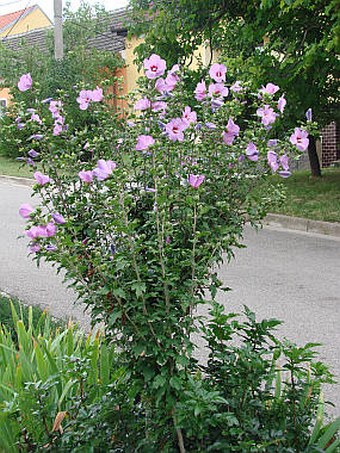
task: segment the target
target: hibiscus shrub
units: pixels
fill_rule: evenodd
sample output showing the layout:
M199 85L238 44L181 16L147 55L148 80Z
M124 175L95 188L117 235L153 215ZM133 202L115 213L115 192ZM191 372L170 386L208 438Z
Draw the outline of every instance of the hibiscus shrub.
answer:
M215 267L233 256L233 248L238 247L245 221L257 222L264 216L271 202L279 196L276 188L262 194L260 190L262 179L274 172L285 178L290 175L289 161L308 147L308 131L298 127L287 138L281 137L279 123L285 107L284 96L277 96L280 88L270 83L255 93L237 83L226 83L226 68L218 63L211 66L208 79L200 82L193 94L185 90L185 73L176 65L166 73L166 62L155 54L144 61L145 74L136 93L133 108L118 117L105 97L105 87L61 95L60 99L38 101L38 92L30 80L25 89L36 95L33 109L22 113L29 116L36 127L22 158L32 165L38 156L42 172L36 172L33 193L39 195L41 203L35 210L28 205L21 206L21 215L29 220L25 233L30 240L29 247L37 260L44 258L64 270L68 280L91 313L93 323L104 322L107 338L119 345L121 362L127 371L124 383L132 392L116 405L125 409L116 413L114 425L120 433L139 432L132 439L127 434L118 437L129 451L143 447L147 451L160 448L184 451L187 440L194 451L206 451L207 446L199 437L199 429L194 429L196 408L190 416L189 426L183 422L183 401L188 401L184 390L191 386L192 375L200 369L192 354L194 347L192 335L198 328L196 310L199 305L214 300L222 285ZM206 390L209 405L213 398L217 412L220 402L226 412L234 411L217 386L211 394L201 379L203 400ZM79 116L88 115L89 120L83 128L68 113L68 104L79 104ZM268 367L263 367L257 383L257 391L262 387ZM128 417L135 421L135 429L121 429ZM223 439L224 430L219 430L217 437ZM201 417L211 417L211 412L205 411ZM309 420L316 414L314 403ZM219 338L218 328L214 333L216 342ZM268 395L274 390L269 384ZM124 410L130 415L124 418Z
M24 74L20 79L17 86L11 89L12 101L5 113L0 119L1 136L0 141L0 154L12 158L23 161L34 168L36 163L40 160L36 154L40 148L39 143L42 130L49 131L53 137L58 137L62 131L69 129L70 137L79 131L85 131L90 140L97 126L98 116L95 109L83 109L83 114L79 115L79 107L84 108L89 102L93 103L100 102L102 94L102 89L98 87L94 90L81 90L81 98L77 86L72 87L74 91L67 93L62 89L58 90L60 98L56 99L49 98L43 99L41 95L38 102L37 92L41 93L42 89L38 83L35 89L31 91L32 79L30 74ZM118 78L108 73L107 78L103 84L112 90L112 86L119 86ZM34 161L27 152L27 148L30 144L33 154ZM61 100L65 97L68 102L63 104ZM83 150L83 158L89 153ZM69 123L64 124L66 115ZM92 96L92 92L94 97L88 100L87 96ZM60 140L54 138L55 142L60 143Z

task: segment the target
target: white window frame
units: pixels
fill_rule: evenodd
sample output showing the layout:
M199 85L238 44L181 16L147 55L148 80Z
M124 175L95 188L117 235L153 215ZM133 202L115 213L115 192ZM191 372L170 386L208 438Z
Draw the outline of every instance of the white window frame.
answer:
M3 113L6 109L8 105L8 100L5 98L0 98L0 118L3 114ZM4 100L5 104L3 106L1 105Z

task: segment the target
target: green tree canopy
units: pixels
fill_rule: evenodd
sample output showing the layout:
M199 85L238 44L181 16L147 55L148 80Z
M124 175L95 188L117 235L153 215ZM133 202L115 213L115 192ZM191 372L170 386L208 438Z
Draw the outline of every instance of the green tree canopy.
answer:
M292 123L303 116L305 111L311 107L318 122L323 125L336 118L339 113L337 106L339 99L338 87L339 59L337 53L339 49L340 13L339 3L335 0L255 0L251 1L219 0L156 0L152 2L143 0L132 0L135 33L145 33L145 43L139 49L139 55L144 56L153 51L174 62L179 59L183 61L191 55L200 45L208 42L214 50L220 52L220 59L227 63L230 79L250 80L255 86L269 82L277 83L285 93L288 100L289 117Z
M63 14L64 18L63 30L64 40L64 58L62 62L55 61L54 54L53 30L46 32L46 48L44 54L37 48L28 46L23 37L18 50L13 50L4 40L0 45L0 77L3 86L14 86L22 73L30 72L35 81L40 83L42 91L46 97L54 96L59 89L68 90L77 83L91 84L98 83L101 79L100 69L109 68L112 74L117 67L122 65L122 61L118 55L108 51L98 50L93 46L89 46L89 40L108 31L109 21L109 16L101 6L92 7L84 1L76 12L70 11L70 4L67 4Z

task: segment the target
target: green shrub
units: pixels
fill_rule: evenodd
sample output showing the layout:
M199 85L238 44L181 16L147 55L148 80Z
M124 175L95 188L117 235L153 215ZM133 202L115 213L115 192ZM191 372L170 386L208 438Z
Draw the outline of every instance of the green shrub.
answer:
M256 321L255 314L245 307L242 321L234 314L226 314L222 305L214 303L211 312L211 319L202 328L210 351L207 365L202 367L203 377L198 379L191 379L178 413L179 423L188 437L186 444L192 446L192 451L281 452L300 452L323 451L340 425L340 418L329 427L323 426L321 430L323 405L321 384L333 382L332 377L325 365L315 360L317 344L310 344L300 347L285 340L280 340L272 333L281 322L274 319ZM321 433L325 433L328 428L333 434L322 439ZM332 447L335 451L336 445L334 441Z
M340 419L328 424L324 420L324 403L321 388L322 383L333 381L330 373L322 363L315 361L315 345L311 344L299 347L286 341L281 341L272 333L281 322L273 319L257 322L253 313L245 307L245 316L240 319L234 314L225 314L222 306L214 303L209 320L203 328L210 351L207 365L199 367L193 365L191 374L186 381L181 382L182 394L176 409L177 426L183 434L183 442L188 452L320 452L339 452L340 440L335 436L340 427ZM178 452L177 441L173 431L173 414L165 411L159 401L152 400L134 386L127 373L112 384L109 391L101 400L82 408L82 412L69 425L59 440L59 451L81 452L85 451L140 452Z
M11 158L15 159L21 156L23 151L23 147L22 143L28 140L30 136L33 132L28 128L21 130L18 127L18 123L15 122L15 120L18 116L20 109L20 105L9 107L9 108L5 115L0 118L0 155Z
M278 341L271 332L279 321L256 322L254 314L247 310L245 322L232 321L214 301L223 284L215 269L239 247L245 222L258 223L278 194L276 190L255 192L264 179L277 170L282 177L289 177L289 160L308 147L308 124L289 132L285 139L281 136L279 99L264 88L255 93L247 87L227 99L228 87L216 84L225 68L211 67L206 81L209 85L209 96L204 81L198 84L194 93L185 93L186 71L173 67L166 76L174 86L161 87L166 82L158 78L165 73L166 63L156 54L144 62L147 77L141 80L138 100L127 116L113 114L109 91L107 82L91 90L77 89L48 103L40 101L39 86L25 73L22 78L27 90L19 88L18 96L33 96L34 120L30 109L21 113L28 127L38 127L32 139L43 173L36 172L33 192L41 201L40 207L22 206L21 213L27 220L26 234L29 239L29 248L37 262L43 258L65 272L65 277L91 313L93 323L104 321L106 336L119 347L119 376L110 374L107 384L98 385L97 361L86 348L79 347L79 356L72 351L60 350L50 373L42 379L25 378L19 401L25 409L16 424L31 434L20 434L21 446L38 449L45 445L57 451L120 451L128 452L184 451L317 451L333 439L338 421L321 435L322 428L312 439L311 430L316 424L321 384L331 379L323 364L314 363L313 344L300 348ZM201 368L193 357L192 333L200 333L196 308L208 299L212 300L212 318L204 330L211 352L207 367ZM51 425L56 416L66 412L71 415L63 424L63 435L51 434ZM32 144L23 143L26 158L32 158ZM62 381L70 398L57 405L63 394ZM51 340L37 339L38 350ZM80 108L74 118L76 102ZM279 365L286 370L281 377ZM45 361L50 362L50 350Z

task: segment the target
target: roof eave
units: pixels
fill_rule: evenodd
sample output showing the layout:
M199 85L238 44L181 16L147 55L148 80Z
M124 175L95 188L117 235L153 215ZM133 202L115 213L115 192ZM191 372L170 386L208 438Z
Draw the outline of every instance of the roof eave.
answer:
M116 33L117 36L126 37L128 33L128 29L125 27L117 27L111 26L111 31L112 33Z

